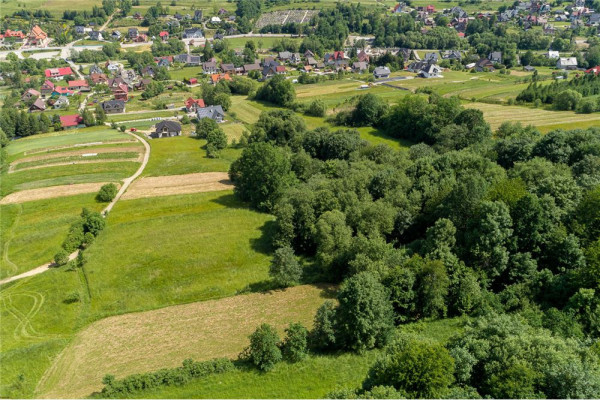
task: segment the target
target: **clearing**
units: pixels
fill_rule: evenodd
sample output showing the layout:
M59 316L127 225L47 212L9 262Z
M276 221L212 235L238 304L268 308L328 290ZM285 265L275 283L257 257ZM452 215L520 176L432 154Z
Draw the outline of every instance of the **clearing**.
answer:
M226 172L207 172L205 173L200 173L180 175L176 175L164 177L146 177L136 180L130 187L123 196L122 200L162 196L178 194L184 194L208 192L232 189L232 184Z
M130 374L151 371L162 368L178 366L185 358L204 360L219 357L235 358L248 344L248 336L262 323L273 324L283 336L283 330L290 322L302 322L307 328L311 326L316 310L331 292L327 286L299 286L284 290L250 294L215 300L175 306L147 312L116 316L97 321L78 333L75 338L57 359L40 384L40 395L44 397L83 397L101 388L102 377L107 374L123 377Z
M0 200L0 204L10 204L61 197L65 197L87 193L95 193L99 191L102 186L109 182L102 182L100 183L88 183L57 186L53 186L44 188L25 190L12 193Z

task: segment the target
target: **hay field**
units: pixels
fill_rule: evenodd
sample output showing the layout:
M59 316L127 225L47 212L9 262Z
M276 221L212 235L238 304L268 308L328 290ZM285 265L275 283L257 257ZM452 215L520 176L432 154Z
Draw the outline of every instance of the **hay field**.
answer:
M206 173L200 173L159 177L146 177L136 180L128 189L122 198L124 200L181 194L200 193L225 190L233 189L233 185L230 181L227 172L208 172Z

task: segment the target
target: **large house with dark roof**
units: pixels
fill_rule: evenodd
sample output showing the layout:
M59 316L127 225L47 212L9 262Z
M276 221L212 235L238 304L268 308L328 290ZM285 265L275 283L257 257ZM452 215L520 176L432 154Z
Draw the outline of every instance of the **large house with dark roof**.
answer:
M181 135L181 127L180 123L173 121L161 121L155 125L155 131L149 135L153 138L159 138L179 136Z

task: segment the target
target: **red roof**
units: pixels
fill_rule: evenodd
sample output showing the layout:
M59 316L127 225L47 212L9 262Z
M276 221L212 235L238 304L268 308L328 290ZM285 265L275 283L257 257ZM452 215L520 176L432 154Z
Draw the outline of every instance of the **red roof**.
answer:
M68 82L68 86L71 87L75 87L75 86L79 87L84 86L89 86L86 80L73 80Z
M594 73L596 75L600 74L600 66L595 66L585 71L585 73L590 74L590 73Z
M335 60L340 60L344 58L344 52L342 51L335 51L333 54L334 61Z
M122 83L121 82L118 86L118 90L119 89L124 92L127 93L128 93L128 86L126 84Z
M25 34L23 32L19 31L13 31L9 29L6 29L4 37L17 37L22 39L25 38Z
M49 80L46 80L42 86L42 87L46 87L51 88L53 89L55 85L54 84L54 83Z
M63 76L72 74L72 71L70 67L63 67L59 68L54 68L46 69L45 72L45 76L48 77Z
M74 92L67 87L55 86L54 91L62 95L63 94L74 94Z
M276 68L276 72L284 72L286 71L285 66L277 66Z
M205 106L204 100L202 99L194 99L191 97L189 97L185 102L186 108L191 108L191 107L194 103L199 107L204 108Z
M73 115L71 115L61 116L60 119L62 128L63 127L71 127L78 126L83 121L81 117L77 114Z
M169 36L169 33L166 31L161 31L159 34L160 37Z

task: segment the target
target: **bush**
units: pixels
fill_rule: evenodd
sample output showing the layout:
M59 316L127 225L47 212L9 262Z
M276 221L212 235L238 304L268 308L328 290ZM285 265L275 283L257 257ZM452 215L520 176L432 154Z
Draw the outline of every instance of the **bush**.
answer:
M279 336L274 328L267 324L262 324L250 337L250 345L244 352L250 361L260 369L266 371L273 369L274 365L282 360L282 355L278 346Z
M69 260L69 253L68 253L63 249L57 252L54 257L54 262L57 266L61 266L66 265Z
M319 308L316 313L314 320L313 330L310 332L309 339L311 347L318 350L330 350L335 346L336 340L334 326L335 328L335 318L336 312L335 303L330 300L326 300Z
M294 285L300 280L302 273L302 268L296 259L292 247L286 246L276 250L269 269L269 274L277 285L281 287L286 287Z
M285 331L286 332L286 336L281 346L283 355L286 359L292 362L298 362L305 358L308 354L307 342L308 330L300 323L291 323Z
M63 303L68 304L79 302L81 299L80 293L77 291L72 291L74 292L70 292L63 301Z
M582 97L580 93L576 91L571 89L567 89L557 94L554 100L554 105L556 109L561 110L575 110L578 104Z
M577 106L577 112L587 114L592 113L598 110L598 106L596 100L592 98L586 98L581 100Z
M96 200L100 202L109 202L113 200L117 194L118 190L117 186L113 183L109 183L102 186L96 197Z
M318 117L323 117L325 116L326 108L325 104L322 100L318 99L316 99L311 102L308 106L305 112L308 115Z

